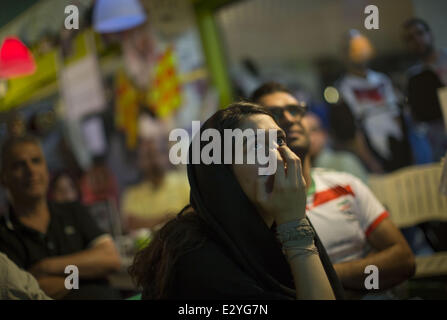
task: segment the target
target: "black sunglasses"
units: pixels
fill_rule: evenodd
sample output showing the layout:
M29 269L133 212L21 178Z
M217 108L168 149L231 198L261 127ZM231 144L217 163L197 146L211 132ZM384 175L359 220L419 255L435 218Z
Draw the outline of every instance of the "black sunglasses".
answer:
M272 106L266 107L267 110L271 113L272 113L276 120L280 120L283 116L283 113L286 111L290 113L293 117L297 117L298 116L303 117L307 112L307 107L299 105L287 105L282 107L276 106Z

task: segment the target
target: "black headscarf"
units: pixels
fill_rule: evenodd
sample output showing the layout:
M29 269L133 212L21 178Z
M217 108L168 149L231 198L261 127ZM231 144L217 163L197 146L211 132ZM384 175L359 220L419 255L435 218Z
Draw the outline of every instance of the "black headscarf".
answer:
M192 164L191 151L191 144L189 157L190 161L187 167L188 177L191 189L190 203L197 213L211 230L214 240L226 248L233 258L244 270L248 274L262 284L264 288L281 294L292 299L296 297L291 269L282 251L281 245L276 238L274 231L269 228L245 194L233 174L229 165L221 164ZM343 290L320 239L316 236L315 243L325 270L337 299L343 298ZM228 129L228 124L223 123L222 118L223 112L228 112L228 109L219 111L206 121L194 139L200 139L201 133L208 128L217 129L223 138L223 129ZM201 147L208 142L201 142Z

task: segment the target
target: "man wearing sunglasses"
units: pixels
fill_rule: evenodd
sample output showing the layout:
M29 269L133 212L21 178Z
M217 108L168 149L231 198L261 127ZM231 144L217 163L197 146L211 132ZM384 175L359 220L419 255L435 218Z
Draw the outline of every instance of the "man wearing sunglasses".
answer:
M305 104L299 103L291 94L285 95L279 94L281 95L274 95L272 100L272 95L269 95L263 98L267 99L268 111L272 113L276 121L282 128L285 132L287 137L287 143L302 160L307 152L309 142L307 133L306 133L301 121L307 111Z
M319 235L327 251L337 273L347 293L351 293L353 298L381 294L381 298L390 298L389 293L384 295L383 291L399 284L413 275L415 270L415 263L414 256L405 239L388 217L388 213L371 192L360 180L349 174L340 172L317 169L311 170L311 165L309 153L310 141L307 133L301 122L306 110L303 104L299 103L285 87L276 83L267 83L256 90L251 97L252 101L263 106L273 114L280 127L286 132L286 140L289 147L301 159L303 175L307 186L307 208L306 213ZM365 287L365 268L370 265L377 266L379 273L379 289L372 292Z

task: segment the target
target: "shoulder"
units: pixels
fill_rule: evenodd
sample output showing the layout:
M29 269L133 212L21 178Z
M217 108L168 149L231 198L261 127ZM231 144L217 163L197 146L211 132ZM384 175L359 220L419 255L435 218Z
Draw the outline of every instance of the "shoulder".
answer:
M356 181L359 179L357 178L351 174L346 172L323 168L315 168L313 169L312 170L312 177L328 182L330 182L334 184L346 184L347 182L351 182Z
M380 72L376 71L370 69L370 70L367 71L367 74L368 78L385 78L386 76L386 75Z
M0 253L0 286L3 287L7 287L8 283L10 280L10 269L12 268L13 262L9 259L7 255L1 252ZM1 299L5 299L1 293L0 294Z
M420 63L417 64L412 66L406 71L407 76L409 79L410 80L415 76L419 75L421 73L426 69L424 65Z
M359 184L364 184L360 179L349 173L345 172L326 169L319 168L315 168L312 172L312 177L316 182L317 186L317 190L324 190L328 189L335 190L346 190L342 192L345 192L349 193L355 196L357 195Z
M355 84L356 78L349 74L345 74L336 80L334 84L336 88L337 88L340 90L346 89L351 86L352 86L353 81Z
M167 174L166 178L169 183L174 184L189 184L188 181L187 172L184 170L172 170Z
M384 74L384 73L372 70L369 70L368 73L368 79L373 82L389 84L391 84L391 81L388 75Z
M16 269L18 268L16 264L4 253L0 252L0 271L1 269L0 275L6 276L5 277L5 279L8 279L9 277L8 273L10 273L12 269ZM3 284L5 283L0 283Z
M7 255L1 252L0 253L0 263L1 271L3 268L7 268L7 267L11 260L9 259ZM4 272L0 272L1 275Z
M413 73L410 77L409 75L408 84L411 90L412 89L416 90L428 88L439 87L443 86L443 85L439 77L436 73L436 72L429 68L424 68L419 71L421 72Z

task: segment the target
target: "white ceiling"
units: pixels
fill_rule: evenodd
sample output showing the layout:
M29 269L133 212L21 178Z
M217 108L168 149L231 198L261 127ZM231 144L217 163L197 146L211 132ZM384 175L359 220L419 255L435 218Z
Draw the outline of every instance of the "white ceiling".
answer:
M356 28L365 33L372 41L379 53L388 53L404 49L400 36L400 24L413 15L413 9L412 0L274 0L245 0L223 8L217 15L217 20L222 32L224 42L230 61L237 61L246 56L254 57L258 61L272 61L280 59L308 60L323 56L340 56L343 36L349 29ZM364 27L364 9L369 3L379 6L380 30L367 31Z

